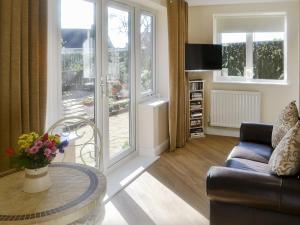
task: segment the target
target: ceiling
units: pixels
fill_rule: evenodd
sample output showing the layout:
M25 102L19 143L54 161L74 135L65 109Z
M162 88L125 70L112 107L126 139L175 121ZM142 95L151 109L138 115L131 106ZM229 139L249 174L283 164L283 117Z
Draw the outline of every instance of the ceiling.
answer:
M187 1L189 4L189 6L207 5L212 5L229 4L237 4L254 3L259 3L276 2L284 2L299 1L297 0L263 0L265 1L259 0L187 0Z

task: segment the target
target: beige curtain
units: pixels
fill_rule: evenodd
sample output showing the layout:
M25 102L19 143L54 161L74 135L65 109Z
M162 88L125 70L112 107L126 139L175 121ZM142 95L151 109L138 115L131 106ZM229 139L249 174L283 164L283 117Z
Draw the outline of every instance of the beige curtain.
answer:
M18 136L25 132L33 131L42 132L44 128L45 121L46 101L46 90L47 34L47 0L0 0L0 98L0 171L7 170L10 166L9 159L5 156L4 151L7 147L16 147L16 141Z
M170 93L169 116L169 123L170 145L170 151L174 151L178 147L182 147L186 144L188 129L187 122L187 83L188 83L186 75L184 71L185 61L185 43L187 42L188 14L188 7L187 3L183 0L167 0L168 16L169 45L170 81Z

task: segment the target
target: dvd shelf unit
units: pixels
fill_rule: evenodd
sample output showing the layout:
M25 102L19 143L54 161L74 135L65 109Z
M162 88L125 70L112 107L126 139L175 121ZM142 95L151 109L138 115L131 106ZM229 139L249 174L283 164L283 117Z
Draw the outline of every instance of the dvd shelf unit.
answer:
M204 137L204 87L205 81L203 80L190 80L189 83L189 128L190 138L195 138Z

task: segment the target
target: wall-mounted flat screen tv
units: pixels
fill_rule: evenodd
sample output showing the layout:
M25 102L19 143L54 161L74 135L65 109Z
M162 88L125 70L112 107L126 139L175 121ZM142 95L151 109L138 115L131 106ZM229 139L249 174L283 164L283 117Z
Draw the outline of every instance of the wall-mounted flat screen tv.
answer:
M222 68L222 45L210 44L186 44L185 47L185 71L214 70L221 70Z

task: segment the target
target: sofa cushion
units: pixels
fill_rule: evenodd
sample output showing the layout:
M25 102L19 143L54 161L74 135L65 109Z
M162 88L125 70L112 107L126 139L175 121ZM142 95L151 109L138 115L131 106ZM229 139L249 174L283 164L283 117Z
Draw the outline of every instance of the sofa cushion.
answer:
M269 164L272 171L274 173L280 176L284 175L287 176L295 175L299 173L300 171L300 121L298 121L296 125L291 129L288 132L283 138L275 149L270 159Z
M235 158L231 158L226 161L225 166L231 168L238 169L255 172L271 174L271 171L269 166L265 163L254 161L246 159Z
M234 148L231 152L228 157L228 159L233 158L238 158L251 160L266 163L268 163L269 159L270 158L273 151L272 147L269 146L264 144L260 144L249 142L241 142L240 144L235 147Z
M285 135L297 122L299 118L297 106L296 107L295 101L293 101L283 109L280 114L278 118L273 127L272 136L272 145L274 149L275 149L281 140Z

